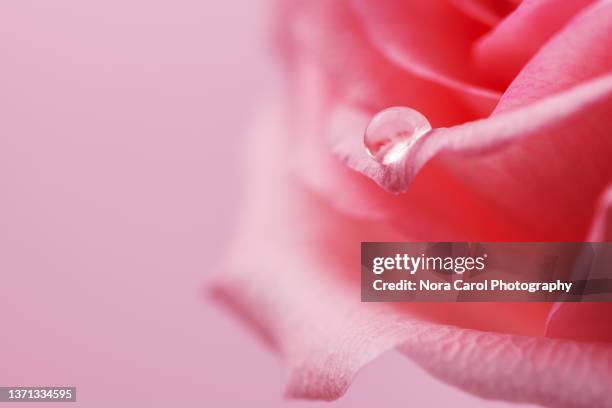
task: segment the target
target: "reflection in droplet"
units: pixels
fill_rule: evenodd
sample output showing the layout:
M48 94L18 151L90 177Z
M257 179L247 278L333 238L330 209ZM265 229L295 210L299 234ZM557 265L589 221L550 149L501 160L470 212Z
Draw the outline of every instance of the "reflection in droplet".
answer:
M417 111L413 109L405 107L390 107L376 114L367 127L364 136L364 143L369 155L379 162L386 165L394 162L400 159L412 144L425 134L431 130L431 126L426 117Z

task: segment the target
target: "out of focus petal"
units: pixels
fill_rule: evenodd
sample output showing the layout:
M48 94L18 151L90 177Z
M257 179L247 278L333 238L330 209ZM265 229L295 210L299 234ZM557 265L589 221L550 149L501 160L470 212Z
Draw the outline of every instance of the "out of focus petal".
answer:
M366 0L350 0L372 44L388 59L412 74L429 81L440 84L468 96L473 99L494 100L498 99L498 92L480 84L480 78L471 68L470 60L472 43L485 32L485 28L473 21L447 2L419 0L407 2L399 0L370 1Z
M605 302L590 303L559 303L551 310L546 327L546 335L550 337L575 339L585 341L605 341L612 342L612 303ZM600 198L593 221L588 241L593 242L612 242L612 185L610 185ZM612 279L612 270L608 276Z
M479 68L482 75L489 76L502 85L507 85L515 78L523 67L553 35L561 29L580 10L590 4L594 0L525 0L490 32L477 41L474 47L474 55L475 63ZM573 58L573 54L568 54L567 58Z
M325 92L335 98L365 109L375 111L391 105L410 105L425 113L436 126L444 126L486 116L492 111L499 99L500 93L462 85L450 86L444 81L440 82L403 66L390 58L370 37L364 29L365 24L356 12L351 8L348 0L332 1L311 0L290 2L282 8L286 10L280 19L278 34L292 84L299 84L302 66L315 64L324 76Z
M477 21L487 26L492 27L496 26L501 20L507 14L513 10L516 4L511 1L495 0L451 0L452 4L468 16Z
M581 12L546 44L521 71L504 94L495 110L494 114L516 108L565 90L596 77L612 72L612 50L610 39L612 35L612 2L606 1L596 3L586 8ZM552 10L548 10L548 15L556 15ZM502 57L503 63L507 60ZM539 22L534 25L539 27Z

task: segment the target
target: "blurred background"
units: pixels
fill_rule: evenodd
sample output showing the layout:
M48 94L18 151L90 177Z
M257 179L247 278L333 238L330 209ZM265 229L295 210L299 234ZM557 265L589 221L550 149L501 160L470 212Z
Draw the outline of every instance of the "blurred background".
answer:
M75 385L79 403L65 406L102 407L209 407L276 406L319 407L331 404L283 401L283 366L239 321L207 300L202 293L223 252L233 228L235 204L239 198L242 135L261 95L274 93L280 82L266 39L266 14L262 4L253 0L202 1L116 0L5 0L0 15L0 243L0 386ZM339 407L384 406L506 406L476 398L431 379L410 361L390 353L363 370L345 397L330 405Z

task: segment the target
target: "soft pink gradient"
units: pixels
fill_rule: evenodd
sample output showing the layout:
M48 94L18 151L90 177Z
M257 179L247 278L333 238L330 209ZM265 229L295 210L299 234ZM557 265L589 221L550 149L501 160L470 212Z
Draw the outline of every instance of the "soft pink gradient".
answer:
M232 227L239 173L235 166L242 154L242 129L260 94L269 92L274 75L262 48L262 17L252 1L238 0L225 2L108 0L104 1L63 0L45 1L10 0L3 3L0 18L0 51L2 58L0 85L0 267L2 279L0 286L0 385L77 385L79 403L52 405L74 407L204 407L283 406L281 365L236 323L201 297L202 282L212 273ZM363 372L347 395L333 406L374 406L506 406L480 400L432 379L406 359L384 357ZM328 406L320 403L290 403L294 407Z

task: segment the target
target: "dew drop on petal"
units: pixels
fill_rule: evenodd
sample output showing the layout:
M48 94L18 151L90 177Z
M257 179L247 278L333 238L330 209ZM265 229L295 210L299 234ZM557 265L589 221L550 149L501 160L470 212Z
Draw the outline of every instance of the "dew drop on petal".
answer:
M405 107L390 107L376 114L367 126L364 136L364 143L368 154L377 161L385 165L390 164L400 159L410 147L413 144L421 137L431 130L431 126L426 117L419 112L413 109Z

